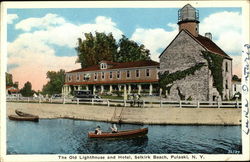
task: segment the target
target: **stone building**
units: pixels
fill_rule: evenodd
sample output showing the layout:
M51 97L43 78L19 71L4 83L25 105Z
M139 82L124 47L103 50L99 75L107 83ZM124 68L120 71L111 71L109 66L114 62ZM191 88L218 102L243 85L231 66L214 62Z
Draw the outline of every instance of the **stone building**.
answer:
M62 94L66 95L70 94L73 90L91 90L94 94L98 93L99 94L111 94L126 91L127 94L136 93L140 94L151 95L157 91L158 87L158 75L157 75L159 67L159 63L151 60L144 61L128 62L120 63L108 61L101 61L98 65L90 66L92 67L83 68L71 71L66 73L65 80L65 84L62 90Z
M167 86L166 95L167 99L172 100L176 100L185 99L205 101L220 100L225 100L232 97L232 58L229 56L219 47L212 41L212 33L207 33L203 36L199 34L199 14L197 10L189 4L187 4L178 11L178 18L179 32L177 35L161 54L160 57L160 73L162 74L167 73L166 78L171 76L172 81L167 83L166 88ZM179 78L182 74L183 78Z

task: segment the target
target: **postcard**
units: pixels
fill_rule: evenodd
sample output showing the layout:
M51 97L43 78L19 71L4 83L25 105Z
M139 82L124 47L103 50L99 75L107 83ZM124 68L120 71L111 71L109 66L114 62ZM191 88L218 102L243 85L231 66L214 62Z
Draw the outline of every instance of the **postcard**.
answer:
M1 149L1 161L140 161L249 161L249 70L250 44L249 33L249 1L133 1L29 2L1 2Z

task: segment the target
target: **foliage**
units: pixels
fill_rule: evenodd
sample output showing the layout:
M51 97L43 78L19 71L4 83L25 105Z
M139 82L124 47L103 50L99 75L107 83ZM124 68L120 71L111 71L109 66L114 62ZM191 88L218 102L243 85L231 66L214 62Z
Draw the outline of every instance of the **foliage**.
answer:
M202 51L204 57L207 61L208 62L208 66L212 73L214 83L216 88L221 96L222 96L223 86L223 80L222 69L223 59L224 59L223 57L212 53L207 51Z
M57 72L53 71L49 71L46 73L47 77L49 80L46 85L43 86L42 93L45 94L50 94L48 95L56 94L60 94L63 86L64 85L65 75L65 70L62 70L61 68L61 70Z
M237 81L241 82L241 77L240 79L237 75L233 75L232 79L233 81Z
M180 100L185 100L185 95L183 95L180 91L179 87L177 87L178 94L180 98Z
M118 44L119 50L116 57L114 61L117 62L128 62L135 61L146 60L150 60L150 52L147 48L146 50L145 47L143 44L139 45L134 41L133 40L129 40L126 36L123 35L121 39L120 39Z
M6 76L6 86L12 86L13 85L12 74L6 73L5 72Z
M169 94L170 92L170 90L172 85L169 84L172 84L174 81L179 80L180 80L184 78L189 75L194 75L195 71L199 70L200 69L204 66L204 63L199 63L194 66L189 68L182 71L177 71L173 73L169 73L169 71L165 71L164 73L160 73L158 74L159 76L159 86L163 89L163 93L165 93L167 89Z
M14 82L13 84L13 79L12 74L10 74L6 72L5 74L6 74L5 78L6 76L6 86L12 86L16 88L18 88L18 82Z
M111 33L107 35L104 33L95 32L95 36L94 37L92 33L86 33L84 34L85 38L85 40L78 38L78 47L76 47L76 50L78 54L78 58L77 62L80 63L81 63L81 67L84 68L89 66L98 64L101 60L103 60L112 61L116 54L117 50L117 45L115 40L112 34Z
M104 33L95 32L95 34L89 33L84 33L85 39L78 38L78 46L76 47L77 55L78 53L78 58L76 62L81 63L81 67L84 68L94 65L96 65L102 60L118 62L136 61L141 60L149 60L150 58L150 53L148 49L147 48L146 50L144 45L139 45L135 42L131 40L130 40L123 35L121 39L120 39L117 44L111 32L107 35Z
M36 92L32 90L32 85L28 80L24 85L24 87L20 90L20 94L21 92L22 96L27 97L33 96L32 95Z

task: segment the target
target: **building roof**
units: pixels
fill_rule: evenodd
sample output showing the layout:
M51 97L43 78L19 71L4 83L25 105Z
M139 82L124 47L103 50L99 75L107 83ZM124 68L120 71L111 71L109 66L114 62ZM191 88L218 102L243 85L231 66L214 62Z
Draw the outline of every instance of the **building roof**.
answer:
M99 81L93 81L77 82L67 82L64 84L69 85L89 85L104 84L118 84L133 83L149 83L158 82L158 79L153 79L151 80L115 80Z
M199 35L196 37L191 34L188 30L184 29L182 29L172 41L167 47L161 54L159 57L163 56L162 55L172 43L178 36L181 32L185 32L186 33L191 37L198 43L208 51L212 52L213 53L227 58L228 59L232 60L232 58L228 55L218 46L211 40L208 38L201 35Z
M108 61L104 61L110 64L114 65L107 69L107 70L112 69L116 69L131 68L140 67L155 66L159 66L159 63L151 60L143 60L143 61L127 62L121 63ZM100 66L98 65L95 65L85 68L78 69L67 72L68 73L80 72L89 71L96 71L100 70ZM101 62L103 62L102 60Z
M216 54L219 54L220 55L231 59L232 58L228 55L218 46L211 40L208 38L201 35L197 35L199 36L194 38L197 40L210 51Z

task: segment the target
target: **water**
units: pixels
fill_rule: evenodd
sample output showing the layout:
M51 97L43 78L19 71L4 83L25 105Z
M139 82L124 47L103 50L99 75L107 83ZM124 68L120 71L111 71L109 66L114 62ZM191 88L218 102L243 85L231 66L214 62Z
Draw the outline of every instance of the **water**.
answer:
M32 122L20 122L7 120L7 154L133 154L165 154L169 153L176 154L186 153L223 154L227 154L231 151L241 153L241 126L185 126L169 125L165 126L155 125L135 125L127 124L117 125L118 129L134 129L144 127L148 127L149 129L148 135L142 138L133 138L109 140L97 139L89 139L87 136L87 132L94 130L97 125L100 125L103 131L108 130L111 124L103 122L85 121L62 119L41 119L38 123Z

